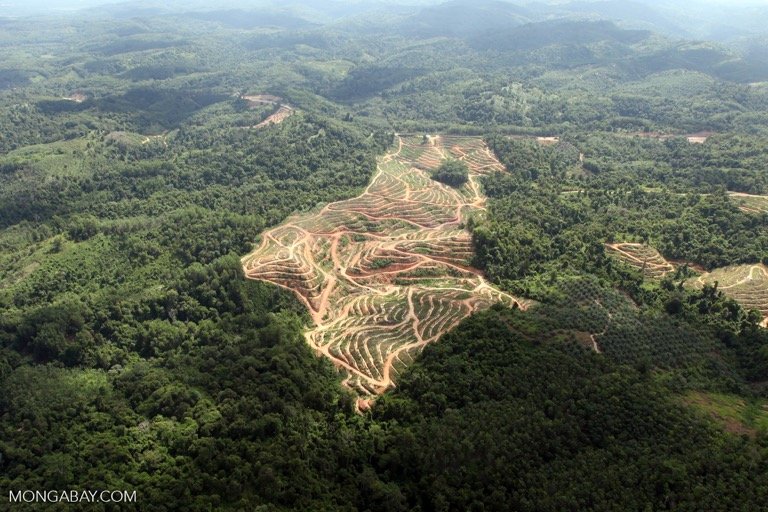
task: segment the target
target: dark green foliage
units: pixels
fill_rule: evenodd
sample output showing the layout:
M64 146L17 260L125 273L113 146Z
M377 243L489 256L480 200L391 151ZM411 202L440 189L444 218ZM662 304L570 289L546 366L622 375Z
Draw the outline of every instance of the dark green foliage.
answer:
M456 188L460 187L466 183L469 178L468 174L469 170L465 162L453 159L444 160L431 174L432 179Z
M411 68L392 68L376 66L361 66L353 69L344 80L332 94L335 99L344 101L360 99L372 96L407 80L415 78L425 71Z
M701 386L729 392L747 392L747 385L758 385L766 377L764 348L768 342L764 334L756 335L755 318L711 286L695 292L682 288L687 275L682 270L656 285L642 282L641 276L607 254L604 244L615 241L647 242L669 259L682 260L712 268L740 262L757 264L768 247L766 216L750 215L738 210L725 194L673 194L663 190L648 190L633 184L609 185L606 176L577 177L577 163L565 144L543 147L496 137L488 140L511 173L488 176L484 184L490 199L488 220L473 226L478 264L487 270L489 276L515 292L543 301L539 313L547 317L552 337L558 329L571 329L592 335L598 349L616 362L670 371L670 381L676 389ZM609 173L626 181L634 178L622 168L622 159L632 160L632 154L620 153L604 142L602 149L616 168ZM610 287L622 288L632 299L606 289ZM564 192L564 181L582 189ZM755 358L749 362L745 357L747 353Z
M532 148L526 144L493 137L489 142L510 171L508 175L496 174L486 179L484 185L491 200L489 221L475 228L474 232L477 249L477 261L496 279L520 279L532 272L555 266L574 268L609 275L616 274L615 263L606 257L603 243L615 241L644 241L655 247L667 258L701 264L709 269L731 264L759 262L768 247L768 221L765 216L747 214L739 210L722 191L710 194L686 193L672 194L664 188L657 191L641 187L627 171L618 169L589 179L572 179L573 187L583 187L574 191L565 191L562 182L576 167L569 147L555 146L545 150ZM647 185L660 185L664 178L659 176ZM760 180L756 168L749 176Z
M358 500L351 472L346 497L332 481L343 482L334 448L340 424L333 419L338 415L354 424L350 398L339 389L336 373L307 349L301 331L306 320L301 306L287 293L244 279L239 258L248 251L266 225L278 222L293 211L355 194L373 173L375 153L388 144L384 133L362 133L321 115L298 115L279 126L257 132L226 125L226 114L202 115L207 104L226 112L230 101L215 94L153 89L132 90L73 110L35 110L40 122L52 116L88 115L107 130L71 142L29 149L25 156L8 156L2 172L3 282L0 290L1 486L9 488L95 488L138 489L141 502L151 509L196 510L266 506L299 510L352 509ZM109 132L110 124L98 115L105 110L127 116L136 131L150 122L178 130L154 139L128 132ZM52 122L52 139L67 138L67 132ZM374 474L366 485L387 491ZM366 458L352 452L353 465L363 466ZM39 135L34 115L29 132Z
M20 366L6 376L0 406L5 413L2 425L3 485L12 488L47 486L138 489L141 502L153 508L163 503L170 509L204 510L225 505L268 503L296 509L316 509L330 506L332 499L333 433L328 429L331 417L348 409L336 385L335 374L325 362L311 355L301 336L299 319L287 312L269 318L258 312L272 309L281 298L259 284L242 282L236 257L193 272L158 304L136 304L132 313L128 304L121 304L122 315L96 328L100 331L137 329L138 352L163 358L112 365L111 370L64 370L49 366ZM194 311L205 311L197 323L185 321ZM188 490L184 495L174 494L174 481ZM308 431L321 437L310 440L305 436ZM148 315L167 319L140 319Z
M766 463L765 447L753 452L743 441L727 437L698 421L644 375L627 368L618 369L603 359L573 344L549 341L539 322L520 312L496 310L476 316L424 352L419 364L403 378L397 393L383 399L374 412L375 418L392 422L388 447L394 452L382 455L379 463L401 486L411 505L426 510L611 510L616 508L639 510L694 510L706 499L708 508L740 508L763 502L768 491L761 477L752 472L751 465Z
M661 141L634 136L618 136L607 134L593 135L578 135L571 141L583 151L585 158L584 167L594 175L595 186L615 186L628 183L667 188L677 192L695 192L710 193L725 189L732 191L761 194L767 190L768 181L761 169L761 163L766 157L766 142L764 138L733 135L717 135L708 139L706 144L690 144L681 138L677 138Z
M28 74L18 70L8 69L2 69L0 72L0 89L7 89L27 84L29 80Z
M575 22L558 22L535 24L527 24L508 31L495 33L487 32L473 40L473 45L483 49L529 51L539 48L557 45L576 47L598 42L607 43L631 44L640 42L652 35L648 31L632 30L622 30L610 22L600 21L591 23ZM571 62L571 65L583 64L582 61Z

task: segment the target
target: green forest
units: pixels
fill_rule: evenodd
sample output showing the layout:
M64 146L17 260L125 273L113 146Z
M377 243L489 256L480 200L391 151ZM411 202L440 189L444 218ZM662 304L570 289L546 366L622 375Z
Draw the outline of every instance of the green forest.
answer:
M768 331L760 325L768 314L767 283L736 296L712 274L744 265L750 271L768 264L768 51L672 37L658 31L576 17L540 20L518 5L490 1L376 10L317 17L313 1L291 11L107 9L35 18L0 18L0 503L14 490L136 489L138 504L93 504L84 510L211 511L457 511L768 510ZM391 390L362 412L334 365L312 352L303 335L312 318L298 299L284 288L244 278L241 259L260 243L259 234L294 214L358 195L375 175L378 161L403 133L480 137L506 170L481 177L485 211L468 223L475 251L472 263L494 286L532 302L527 310L497 305L473 315L421 352ZM466 164L446 159L432 178L458 189L468 181ZM634 267L618 252L627 244L657 251ZM40 504L8 503L6 510L42 510Z

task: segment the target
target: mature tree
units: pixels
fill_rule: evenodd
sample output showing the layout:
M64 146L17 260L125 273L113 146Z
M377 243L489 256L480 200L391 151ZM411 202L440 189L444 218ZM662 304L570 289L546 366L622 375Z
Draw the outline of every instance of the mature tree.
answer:
M453 159L445 159L438 168L433 171L432 175L432 179L456 188L460 187L468 181L468 168L465 162Z

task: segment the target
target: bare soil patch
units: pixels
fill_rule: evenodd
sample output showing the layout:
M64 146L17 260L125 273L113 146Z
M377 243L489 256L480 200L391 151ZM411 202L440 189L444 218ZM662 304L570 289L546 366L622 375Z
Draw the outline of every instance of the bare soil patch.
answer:
M707 284L717 283L719 290L740 304L743 308L758 310L763 316L762 326L768 325L768 267L762 264L748 265L731 266L717 269L699 276L695 281L689 282L691 287L700 288Z
M477 181L481 175L504 170L480 138L439 136L429 137L398 137L398 148L379 160L377 172L364 193L355 198L326 205L318 213L293 216L283 224L263 234L261 246L241 261L248 278L267 281L293 291L309 310L314 326L305 333L309 344L347 375L343 383L366 400L395 386L399 374L408 366L426 345L433 342L471 314L499 302L524 308L529 304L492 287L472 264L473 248L470 233L461 227L469 216L484 209L485 201ZM428 172L448 156L465 161L470 169L469 181L457 190L432 180ZM360 401L357 406L363 410L370 402Z
M247 102L253 107L255 107L266 104L279 104L282 102L282 98L273 95L265 94L258 95L244 95L240 97Z
M67 97L64 98L65 100L72 101L76 103L82 103L88 99L88 96L83 93L77 92L76 92Z
M715 132L707 131L703 131L701 132L686 134L674 134L659 132L632 132L627 134L627 136L653 139L658 140L670 140L679 137L683 137L691 144L704 144L708 139L716 134Z
M750 214L760 215L768 212L768 196L751 194L736 192L728 192L729 196L739 209Z
M674 271L676 267L662 256L656 249L647 245L636 243L614 243L605 245L607 252L627 264L638 270L646 277L656 279L664 277L667 274Z
M250 129L259 129L279 124L295 113L295 109L286 103L284 103L282 98L277 96L266 94L258 95L241 95L239 99L245 100L250 108L257 108L266 105L274 105L277 109L265 119L255 125L244 127Z
M289 117L294 114L294 109L286 105L281 105L279 109L268 117L263 121L252 127L252 128L257 129L263 128L267 126L279 124Z

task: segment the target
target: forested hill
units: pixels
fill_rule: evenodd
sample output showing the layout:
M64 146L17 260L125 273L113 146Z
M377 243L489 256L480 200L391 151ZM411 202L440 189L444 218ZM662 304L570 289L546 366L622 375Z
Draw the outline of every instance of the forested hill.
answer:
M737 6L726 31L717 7L651 2L652 10L618 2L538 4L499 2L296 2L285 3L143 2L110 5L68 15L0 19L0 502L14 489L137 489L140 510L326 510L355 511L768 510L768 333L768 221L768 97L765 37ZM245 279L241 259L286 219L315 218L324 205L362 195L384 154L400 151L395 134L412 133L402 161L389 161L393 177L414 163L414 177L433 167L462 203L468 181L474 201L451 226L462 235L464 265L527 310L499 306L470 317L403 367L397 387L360 414L337 369L311 351L304 336L311 319L303 305L284 288ZM371 220L358 222L346 251L382 234ZM462 279L456 270L439 275L416 271L409 280ZM472 172L433 156L438 149L467 160ZM380 269L392 264L392 254L368 259ZM428 244L410 248L422 256L436 249ZM704 37L721 29L729 33L714 42ZM432 191L445 186L424 173ZM13 504L13 510L40 510L40 506ZM392 221L394 234L408 231Z

